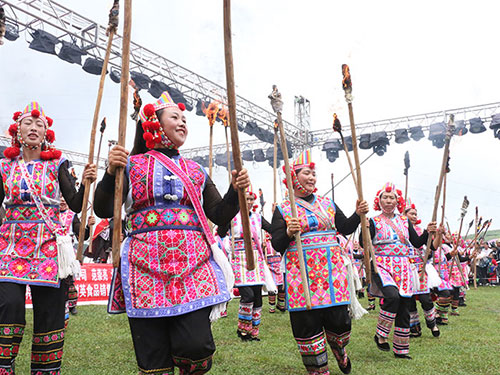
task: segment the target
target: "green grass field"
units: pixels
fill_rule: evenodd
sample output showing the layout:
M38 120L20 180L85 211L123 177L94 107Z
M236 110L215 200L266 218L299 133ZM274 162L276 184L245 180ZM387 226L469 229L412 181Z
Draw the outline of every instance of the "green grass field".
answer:
M378 310L353 323L352 338L347 350L352 362L352 374L376 374L407 375L446 374L467 375L476 374L487 375L500 374L500 287L483 287L467 292L467 307L461 308L459 317L450 317L450 325L441 328L441 337L435 339L424 325L422 337L411 340L410 353L413 357L411 361L394 358L391 352L381 352L376 348L373 338ZM288 313L267 314L267 301L265 299L260 342L241 342L236 335L237 310L238 300L233 300L229 307L229 317L218 321L212 326L217 347L211 374L305 374L291 331ZM101 375L137 375L137 369L127 321L125 315L112 316L107 314L104 306L80 306L78 315L70 318L66 339L62 373L68 375L96 374ZM27 314L27 327L15 370L21 375L29 373L29 356L32 327L32 314L30 309ZM341 374L329 350L331 374ZM365 305L367 300L362 298L361 303Z

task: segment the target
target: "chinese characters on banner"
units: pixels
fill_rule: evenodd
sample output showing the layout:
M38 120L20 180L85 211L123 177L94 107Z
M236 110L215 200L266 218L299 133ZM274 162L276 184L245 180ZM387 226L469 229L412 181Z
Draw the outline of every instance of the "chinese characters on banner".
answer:
M108 299L113 270L112 264L87 263L82 265L81 270L80 277L75 280L75 285L78 291L78 304L106 304ZM32 305L30 289L27 287L26 300L26 305Z

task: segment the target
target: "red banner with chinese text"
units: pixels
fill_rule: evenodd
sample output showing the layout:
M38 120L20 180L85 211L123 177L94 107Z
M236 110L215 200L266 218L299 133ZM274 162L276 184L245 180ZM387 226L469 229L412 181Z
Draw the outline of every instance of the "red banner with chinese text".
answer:
M75 285L78 291L78 305L93 304L106 304L108 299L109 293L113 270L112 264L88 263L82 264L80 277L75 280ZM30 289L27 287L26 300L26 305L31 306L32 302Z

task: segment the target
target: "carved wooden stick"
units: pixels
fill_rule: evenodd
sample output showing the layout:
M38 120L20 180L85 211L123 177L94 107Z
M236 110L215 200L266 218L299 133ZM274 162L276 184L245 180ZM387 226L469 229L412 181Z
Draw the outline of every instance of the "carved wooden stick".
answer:
M121 89L120 102L119 128L118 135L118 145L124 146L125 142L127 121L128 87L129 76L130 54L131 31L132 21L132 0L125 0L124 15L124 23L122 47ZM112 255L114 267L118 267L120 260L120 250L122 225L121 221L122 199L124 173L122 168L117 168L115 174L114 212L114 225L112 241Z
M225 58L227 92L229 112L229 124L231 131L231 144L232 148L234 165L238 174L243 168L242 163L239 142L236 111L236 99L234 79L234 72L232 50L231 19L231 4L230 0L224 0L223 8L224 18L224 36ZM246 201L246 197L244 189L238 189L238 194L243 231L244 240L247 263L247 269L251 270L255 269L255 265L253 253L253 248L250 229L249 213Z
M105 79L107 72L107 67L109 62L113 39L116 29L110 25L108 28L108 42L105 54L105 56L101 73L97 97L91 131L89 147L88 163L90 164L94 162L94 153L97 125L102 99ZM83 246L85 234L85 229L87 221L88 202L90 191L90 181L87 179L83 182L85 187L83 199L81 218L81 224L78 237L77 258L81 263L83 260Z
M345 98L348 105L351 130L353 148L353 152L355 160L356 170L356 187L358 195L358 200L360 201L364 200L362 188L362 179L359 159L358 150L356 131L353 113L352 100L352 83L349 68L346 64L342 65L343 79L342 83L345 94ZM367 224L366 215L364 214L360 214L362 238L363 238L364 258L366 274L366 282L371 283L371 275L370 258L373 258L373 266L374 272L378 273L378 270L373 252L371 237Z
M441 192L446 173L449 154L449 150L451 138L453 134L454 128L454 115L450 114L446 135L440 174L436 190L434 204L433 212L431 222L435 222L437 219L437 214L440 196L441 196ZM426 250L423 261L424 265L426 264L430 254L431 249L432 235L429 234L427 242ZM420 278L423 279L425 272L425 266L420 273Z

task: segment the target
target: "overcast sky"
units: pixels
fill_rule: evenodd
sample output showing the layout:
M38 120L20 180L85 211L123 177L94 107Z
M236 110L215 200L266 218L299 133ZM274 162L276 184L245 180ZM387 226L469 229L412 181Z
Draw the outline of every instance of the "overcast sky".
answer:
M237 94L270 110L267 96L273 83L277 84L285 100L284 118L293 122L293 97L300 94L311 101L312 130L331 128L332 113L337 111L347 131L348 119L341 83L341 64L348 63L352 72L355 116L357 123L491 103L500 101L498 90L500 86L498 36L498 17L500 6L497 1L349 1L233 1L233 51ZM15 43L7 41L0 48L0 121L2 133L9 126L12 113L23 108L31 100L38 100L55 121L56 143L61 148L88 153L88 142L99 78L53 56L29 50L23 34ZM166 1L134 0L132 35L134 41L207 78L225 86L225 76L222 25L222 1ZM500 220L500 177L498 164L500 141L489 131L453 138L451 146L451 171L448 177L447 217L453 230L457 229L462 196L467 195L471 203L466 222L470 221L476 204L484 219L493 218L492 228L498 228ZM404 191L403 160L405 151L410 151L409 195L416 204L424 224L430 220L443 150L433 147L428 139L398 145L392 142L384 156L373 156L362 167L364 197L372 204L374 195L386 181L393 181ZM334 172L337 180L349 172L343 153L333 165L319 148L313 148L313 157L319 170L318 186L320 194L330 189L330 173ZM119 107L119 86L106 78L101 115L109 119L105 139L116 139ZM105 26L112 0L60 0L61 4ZM207 145L208 132L207 120L187 112L190 134L184 148ZM250 171L254 189L263 188L268 203L272 201L272 169L265 163L254 166L250 163L247 167ZM353 210L356 195L350 178L336 188L336 203L348 214ZM227 188L226 169L217 168L214 179L222 192ZM223 127L218 125L215 132L217 144L223 142ZM132 146L133 123L128 129L127 146ZM143 103L154 99L148 94L142 93ZM360 159L367 157L371 151L361 151Z

